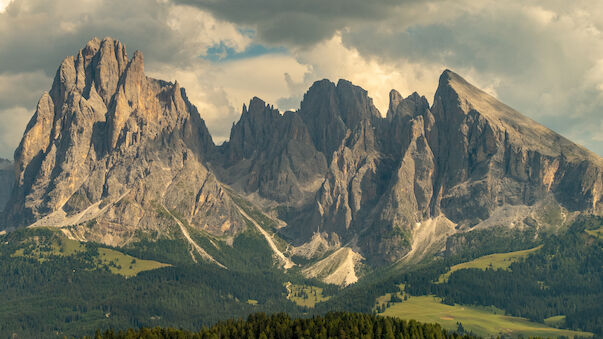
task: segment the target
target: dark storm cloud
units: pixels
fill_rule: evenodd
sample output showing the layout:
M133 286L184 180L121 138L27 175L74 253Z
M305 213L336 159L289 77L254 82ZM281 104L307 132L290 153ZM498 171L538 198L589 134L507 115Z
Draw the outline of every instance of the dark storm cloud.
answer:
M196 23L190 23L190 18L183 18L178 15L194 15L190 11L182 10L174 15L174 5L168 1L154 0L96 0L82 1L60 0L16 0L10 4L5 13L0 13L0 74L27 72L41 70L53 75L62 59L71 54L75 54L90 38L111 36L125 43L130 56L136 50L143 50L149 62L160 62L173 64L186 63L202 54L208 48L202 43L212 43L211 33L213 22L206 20ZM219 41L220 37L216 36L214 43ZM206 40L200 43L201 37Z
M332 37L335 32L346 27L360 23L380 20L390 14L392 10L402 4L416 2L408 0L404 1L384 0L373 1L359 0L318 0L296 1L270 0L175 0L176 2L196 6L202 9L210 11L218 17L255 29L259 38L266 42L290 45L298 45L307 46Z

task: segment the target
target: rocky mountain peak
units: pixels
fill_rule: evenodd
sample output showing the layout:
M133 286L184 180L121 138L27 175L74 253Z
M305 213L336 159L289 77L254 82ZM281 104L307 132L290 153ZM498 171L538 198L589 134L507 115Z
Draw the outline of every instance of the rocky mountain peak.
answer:
M228 146L230 159L247 158L252 157L253 153L259 149L266 147L268 142L272 139L272 135L276 132L275 127L281 117L279 111L268 105L261 99L257 97L253 97L250 101L248 107L244 104L240 120L235 124L231 130Z
M399 104L403 99L402 95L396 90L392 89L389 94L389 103L388 110L386 116L390 121L392 118Z
M601 158L540 124L528 118L471 84L454 72L446 69L441 76L432 107L437 132L429 140L438 162L437 171L439 175L434 192L441 192L432 199L434 211L440 210L456 222L472 214L479 220L485 220L502 204L531 205L551 194L568 210L600 210L601 193L598 188L603 179ZM475 204L474 195L488 197ZM569 185L572 181L576 186Z
M352 129L364 120L369 120L375 118L381 118L381 115L374 105L372 99L368 96L368 92L362 88L353 84L349 81L341 78L338 82L336 87L339 101L339 107L341 115L348 128Z
M364 89L346 80L340 79L336 85L327 79L323 79L314 83L306 93L301 103L299 114L306 124L317 149L322 152L328 157L336 150L344 139L349 130L355 130L364 121L370 121L380 119L380 114L373 104L372 100Z
M216 219L202 223L207 231L221 233L237 229L239 224L223 208L230 203L216 180L202 162L206 154L213 151L214 145L207 129L197 110L189 101L184 90L178 84L147 78L144 73L144 55L137 51L129 61L124 45L117 40L106 38L101 41L93 39L74 57L68 57L60 65L51 90L42 96L15 155L18 182L6 210L6 223L17 226L35 223L51 226L75 224L95 218L100 228L115 223L125 226L108 238L96 240L120 243L129 232L160 225L155 216L141 213L158 209L148 204L159 204L168 210L188 206L178 214L186 216L189 223L196 224L193 220L198 213L209 216L215 213ZM173 192L185 182L192 191L184 197ZM128 194L127 202L115 205ZM209 211L217 202L219 211ZM103 231L89 236L98 238Z
M441 75L435 97L434 105L438 113L447 112L446 116L439 115L437 120L452 122L463 120L465 116L479 116L488 121L490 126L501 133L500 137L513 143L529 145L543 154L551 156L559 156L564 153L566 157L577 158L585 157L595 161L601 160L598 156L558 134L539 123L527 117L501 102L496 98L474 86L459 75L447 69Z
M388 111L386 117L390 121L396 118L412 118L416 116L425 114L429 109L429 104L427 100L424 96L420 96L416 91L404 99L395 89L390 92L390 101Z
M128 63L128 60L125 47L121 42L108 37L101 40L94 38L88 42L84 48L79 51L76 55L65 58L61 64L54 81L51 92L51 96L56 99L66 100L66 95L75 89L81 95L89 99L92 91L96 92L102 99L105 105L109 105L120 78Z

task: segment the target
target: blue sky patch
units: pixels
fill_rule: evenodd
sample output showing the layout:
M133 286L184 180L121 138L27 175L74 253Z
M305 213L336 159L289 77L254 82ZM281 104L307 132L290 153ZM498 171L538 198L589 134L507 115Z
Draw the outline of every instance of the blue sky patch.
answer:
M201 57L205 59L214 62L223 62L251 58L263 55L274 54L287 54L288 50L283 47L269 47L259 44L250 44L243 52L236 52L233 48L228 46L222 41L218 44L216 44L208 48L205 56Z

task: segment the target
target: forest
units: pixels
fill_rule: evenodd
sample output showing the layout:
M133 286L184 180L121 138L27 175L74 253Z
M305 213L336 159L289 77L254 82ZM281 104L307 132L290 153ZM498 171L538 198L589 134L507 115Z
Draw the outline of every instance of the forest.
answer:
M603 336L603 238L590 235L587 231L593 229L600 229L603 224L603 219L599 217L578 218L564 233L544 235L541 241L543 247L523 260L510 264L509 270L477 269L465 269L453 272L446 283L437 283L438 276L448 270L456 261L444 262L401 276L399 281L405 283L406 292L415 295L424 295L433 294L442 298L444 303L488 306L492 305L504 310L510 315L524 317L541 323L547 318L561 315L565 316L565 328L588 331Z
M326 318L312 318L332 312L360 312L366 315L341 314L326 316L336 322L344 316L360 323L374 321L370 328L375 329L379 322L383 334L391 322L392 329L404 328L403 323L372 316L376 298L386 293L396 291L402 283L407 295L436 295L449 304L495 306L510 315L524 317L540 322L550 317L564 316L563 328L592 332L603 337L603 241L593 230L603 227L603 218L580 218L563 232L542 234L538 238L520 233L494 236L487 232L470 232L461 239L450 240L462 244L471 244L470 248L447 252L430 262L410 268L393 265L379 268L357 283L344 289L314 281L305 281L294 270L285 273L254 252L267 250L261 239L252 234L245 234L235 240L237 252L226 253L219 259L238 269L223 270L211 265L193 263L185 243L177 240L144 241L120 250L136 258L155 260L172 266L141 272L129 279L112 273L105 267L94 266L100 246L86 243L84 252L70 256L51 255L42 260L26 256L32 250L24 247L29 239L36 239L39 250L49 248L48 241L56 238L57 232L41 229L27 229L0 236L0 295L4 301L0 305L0 337L52 337L93 335L98 328L104 335L118 335L119 330L144 327L145 333L170 333L168 327L191 330L175 337L210 334L230 322L239 331L249 331L252 325L238 320L216 323L231 318L244 318L252 314L285 312L289 315L267 316L263 321L267 324L282 318L294 332L299 328L314 334L304 318L323 323ZM478 269L464 269L453 272L446 283L438 282L438 277L458 263L505 249L516 250L532 248L536 245L543 246L524 259L513 263L508 270ZM329 297L328 301L317 303L314 308L299 306L287 299L286 282L319 286ZM356 330L364 332L368 327L359 326ZM15 256L20 249L24 256ZM330 329L325 327L328 338Z
M181 339L230 338L253 338L264 339L273 338L277 339L300 338L382 338L386 339L405 338L419 339L423 338L444 339L460 338L467 339L475 338L474 336L445 331L437 324L425 324L417 322L365 314L341 312L328 313L324 316L316 316L309 318L299 318L293 319L285 313L279 313L268 316L263 313L250 314L246 321L241 319L222 321L210 327L205 327L198 332L193 332L169 328L142 328L116 332L112 330L108 330L103 333L97 331L93 339L148 339L177 338ZM91 339L89 336L83 339Z

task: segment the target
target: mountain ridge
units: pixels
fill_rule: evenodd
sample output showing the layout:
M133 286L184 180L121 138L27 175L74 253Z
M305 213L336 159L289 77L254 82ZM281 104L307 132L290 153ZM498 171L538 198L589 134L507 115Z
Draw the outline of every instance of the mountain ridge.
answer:
M243 199L260 210L258 216L281 226L272 231L289 247L283 254L292 257L300 252L309 261L308 268L325 260L331 251L346 251L346 267L341 266L343 280L334 282L346 285L355 280L359 266L376 266L399 261L417 262L441 252L451 234L500 225L516 229L560 227L580 213L603 214L603 159L510 108L449 70L443 71L432 105L415 91L405 98L395 90L390 91L390 104L385 117L376 108L365 90L342 78L336 84L326 79L315 82L306 92L298 110L282 113L256 96L243 109L240 119L233 125L228 142L216 147L202 117L179 84L148 78L144 73L144 55L138 51L128 60L124 44L111 38L93 39L74 56L66 58L59 67L50 91L44 93L15 153L16 183L4 212L4 226L55 226L72 238L121 246L146 238L186 238L190 229L227 244L240 233L254 229L236 199ZM563 220L552 226L543 215L545 208L563 214ZM274 262L288 262L286 257Z

